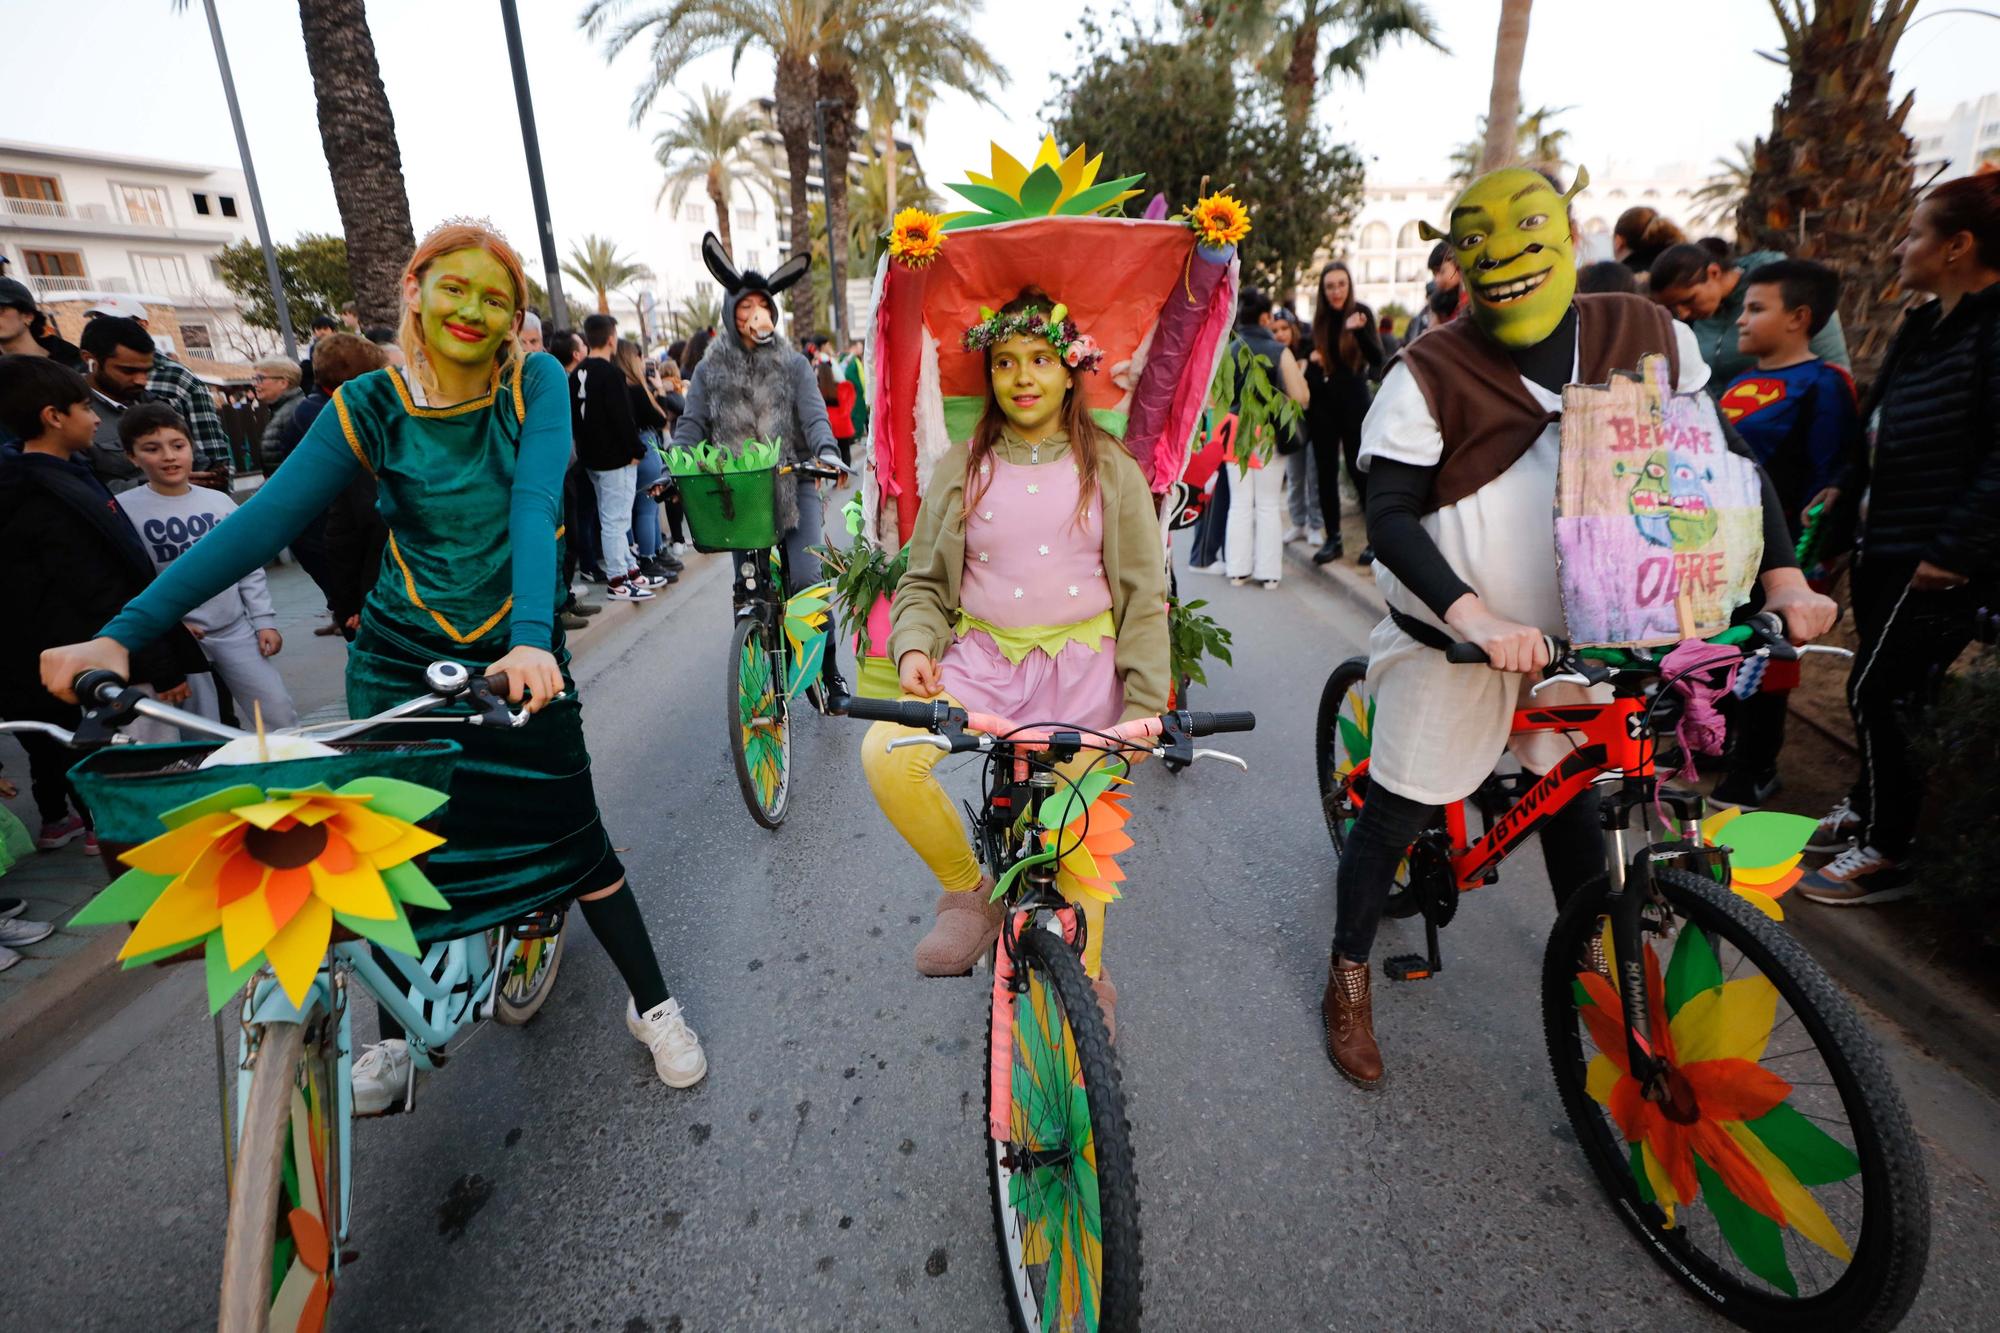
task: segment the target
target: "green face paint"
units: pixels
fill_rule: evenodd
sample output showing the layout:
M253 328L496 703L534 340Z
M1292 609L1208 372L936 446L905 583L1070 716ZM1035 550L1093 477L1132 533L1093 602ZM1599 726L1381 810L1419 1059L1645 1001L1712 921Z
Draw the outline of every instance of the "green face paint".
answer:
M485 249L475 247L446 253L432 262L420 281L418 314L426 350L433 359L473 367L494 360L517 315L518 305L511 276L504 265Z
M1516 350L1532 347L1552 334L1571 304L1576 284L1574 245L1568 222L1568 200L1588 183L1582 170L1568 195L1558 193L1540 174L1524 168L1507 168L1479 177L1460 194L1451 209L1449 238L1470 295L1472 317L1499 345ZM1426 238L1437 239L1435 229L1424 227Z
M1036 439L1047 434L1059 418L1073 378L1058 352L1046 339L1016 335L996 344L991 350L990 375L992 390L1003 414L1025 438Z

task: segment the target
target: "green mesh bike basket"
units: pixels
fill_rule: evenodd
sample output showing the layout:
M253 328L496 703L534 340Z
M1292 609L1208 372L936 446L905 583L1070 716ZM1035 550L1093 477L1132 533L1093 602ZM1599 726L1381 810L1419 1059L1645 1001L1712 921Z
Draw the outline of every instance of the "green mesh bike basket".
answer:
M742 472L698 472L674 475L695 549L707 553L764 549L776 545L779 537L775 518L778 471L776 467Z

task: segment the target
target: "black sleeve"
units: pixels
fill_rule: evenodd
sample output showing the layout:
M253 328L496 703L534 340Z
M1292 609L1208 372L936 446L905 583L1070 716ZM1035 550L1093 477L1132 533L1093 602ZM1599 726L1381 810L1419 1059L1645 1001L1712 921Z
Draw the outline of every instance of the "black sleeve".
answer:
M602 386L597 395L598 401L589 405L594 409L601 407L600 425L606 426L608 441L605 457L621 457L627 462L636 460L640 455L638 428L627 386L622 375L613 368L609 373L601 373L594 377L594 387Z
M1973 386L1972 429L1967 431L1972 466L1966 484L1923 557L1942 569L1984 581L1993 568L2000 541L2000 356L1992 347L1977 346L1973 360L1977 382ZM1973 332L1973 338L1992 342L1994 325L1990 318Z
M1377 558L1441 620L1451 605L1473 590L1457 575L1420 522L1424 504L1431 493L1437 468L1375 458L1369 466L1366 515L1368 538Z
M1721 424L1729 450L1750 461L1757 471L1762 493L1763 554L1758 571L1760 575L1775 569L1799 567L1785 506L1770 476L1756 459L1754 452L1728 419L1718 413L1717 418Z
M1386 359L1379 332L1378 322L1374 313L1369 307L1362 306L1358 309L1367 317L1364 327L1356 332L1357 343L1366 362L1365 376L1370 379L1378 379Z

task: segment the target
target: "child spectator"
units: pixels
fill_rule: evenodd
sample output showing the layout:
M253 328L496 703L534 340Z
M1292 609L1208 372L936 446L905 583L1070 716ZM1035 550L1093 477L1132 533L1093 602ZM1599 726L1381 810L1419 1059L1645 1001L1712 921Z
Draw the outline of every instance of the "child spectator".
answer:
M1840 282L1832 270L1807 260L1782 259L1756 266L1747 274L1742 312L1736 323L1738 351L1756 359L1753 367L1738 374L1722 392L1718 407L1744 438L1772 480L1796 541L1809 500L1837 482L1859 441L1860 422L1854 385L1846 370L1815 355L1809 344L1830 323L1837 306ZM1742 701L1734 716L1736 739L1733 770L1714 789L1715 801L1755 810L1779 790L1777 763L1783 744L1788 693L1798 682L1797 663L1772 662L1763 676L1759 692Z
M41 688L41 651L88 637L150 583L154 571L140 543L86 463L99 420L83 377L45 357L0 356L0 423L23 444L0 455L0 617L0 715L12 720L39 720L74 729L79 719L78 706L62 704ZM86 813L66 777L74 758L50 737L31 733L19 737L30 759L31 788L43 823L36 846L51 851L83 835L95 851ZM187 631L177 628L132 656L133 681L150 685L163 701L177 704L189 698L188 671L206 671L206 663ZM146 740L174 740L173 729L141 718L127 733Z
M144 403L129 409L119 421L120 444L145 477L145 485L123 493L119 504L156 571L160 571L213 530L237 508L226 494L192 485L193 449L186 422L166 404ZM260 713L265 728L291 727L298 715L283 680L268 660L283 648L263 570L259 567L185 616L183 624L198 641L213 670L190 678L191 710L219 721L220 706L214 677L219 675L236 702L245 723Z

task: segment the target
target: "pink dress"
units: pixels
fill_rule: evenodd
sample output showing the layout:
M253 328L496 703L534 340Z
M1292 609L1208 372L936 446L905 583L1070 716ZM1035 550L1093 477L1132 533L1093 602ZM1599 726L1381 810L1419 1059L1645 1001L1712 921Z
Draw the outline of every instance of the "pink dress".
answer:
M1111 590L1103 570L1101 497L1094 495L1080 524L1075 517L1081 479L1070 457L1035 465L1014 464L991 456L967 485L965 564L960 587L960 631L940 662L944 689L969 710L997 713L1023 724L1057 722L1101 729L1117 723L1123 712L1123 688L1116 669ZM1001 630L1001 640L966 618Z

